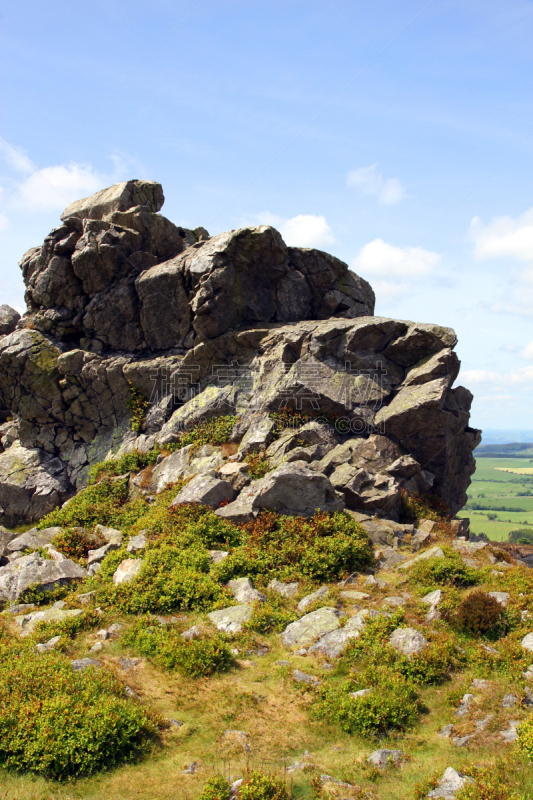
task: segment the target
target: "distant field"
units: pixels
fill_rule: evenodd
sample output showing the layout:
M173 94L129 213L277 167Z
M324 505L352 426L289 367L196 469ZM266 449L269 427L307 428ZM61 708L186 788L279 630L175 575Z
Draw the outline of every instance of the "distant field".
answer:
M501 457L485 457L476 460L476 471L473 476L468 492L468 505L481 505L482 509L465 508L457 516L462 518L469 517L471 521L471 530L475 533L485 533L491 540L506 541L511 530L529 527L533 528L533 458ZM496 510L499 506L508 509L504 511ZM532 496L523 495L530 491ZM488 518L489 513L494 519Z

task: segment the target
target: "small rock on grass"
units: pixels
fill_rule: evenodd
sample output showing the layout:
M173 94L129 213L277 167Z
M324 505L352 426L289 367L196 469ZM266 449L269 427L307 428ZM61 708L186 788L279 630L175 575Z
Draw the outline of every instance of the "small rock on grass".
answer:
M403 752L399 750L381 749L373 752L367 759L367 761L377 767L384 767L392 763L397 764L403 757Z
M320 680L317 678L301 671L296 668L293 672L293 677L296 682L300 683L304 683L307 685L317 686L320 685Z
M438 786L427 794L429 798L442 798L442 800L455 800L456 795L459 790L468 784L473 784L473 779L458 772L450 766L445 771Z
M115 586L132 581L139 573L142 567L143 561L142 559L127 559L122 561L113 576L113 582Z
M456 716L465 716L468 712L474 700L474 694L468 693L463 696L459 705L456 711Z
M249 603L262 602L266 599L264 595L254 588L253 582L249 576L228 581L228 587L236 600L240 603Z
M247 604L229 607L212 612L208 614L208 618L217 629L229 634L235 634L240 632L244 623L250 619L253 609L251 605Z
M202 634L199 626L195 625L190 628L181 634L181 638L187 641L190 641L197 638L200 638Z
M510 721L507 729L499 732L502 739L504 743L509 744L513 743L517 740L518 736L516 729L520 722L514 720Z
M518 702L518 697L512 694L506 694L503 699L501 705L502 708L511 708L515 706Z
M89 658L82 658L80 659L76 659L71 662L71 667L74 672L83 671L89 668L100 669L103 663L97 659Z
M329 594L329 588L326 586L321 586L318 590L306 596L298 603L297 608L300 612L304 612L307 608L315 602L324 598Z
M429 645L424 636L413 628L398 628L390 635L389 640L390 645L399 652L407 656L420 653Z
M268 589L277 593L285 597L291 598L298 592L299 584L298 582L286 583L273 579L268 585Z
M36 649L38 653L43 653L48 652L55 648L60 641L61 637L59 636L55 636L50 639L45 643L40 643L36 645Z

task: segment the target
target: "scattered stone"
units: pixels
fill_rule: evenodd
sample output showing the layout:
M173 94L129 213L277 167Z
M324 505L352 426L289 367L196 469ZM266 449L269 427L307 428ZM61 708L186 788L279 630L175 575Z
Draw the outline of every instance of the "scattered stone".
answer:
M276 592L281 595L285 597L291 598L297 594L299 586L299 582L286 583L273 579L268 585L268 589Z
M480 646L488 653L492 655L499 655L498 650L493 647L489 645L481 644Z
M329 588L326 586L321 586L318 590L304 597L297 605L297 609L302 612L306 610L309 606L316 602L325 598L329 593Z
M474 695L470 693L466 693L462 698L458 707L456 710L456 716L465 716L469 711L473 701L475 700Z
M507 607L510 597L510 595L506 592L488 592L489 596L493 597L498 603L504 607Z
M500 735L504 742L504 743L509 744L514 743L518 739L517 726L520 724L519 721L513 721L509 721L508 728L504 730L499 732Z
M236 600L240 603L247 603L252 604L258 602L262 602L266 599L265 595L261 593L254 588L253 582L250 578L244 577L228 581L228 587Z
M300 647L311 644L317 639L325 634L340 628L340 623L335 613L335 609L331 607L323 607L312 612L304 616L298 620L288 625L282 633L282 642L286 648Z
M428 643L424 636L413 628L397 628L389 637L389 642L391 646L399 652L409 657L410 656L422 652Z
M433 533L437 526L437 523L433 520L425 519L419 521L418 526L418 532L425 533L429 533L429 534Z
M173 500L170 507L174 507L181 504L192 503L206 505L210 506L214 509L218 509L223 503L231 503L235 498L236 494L231 484L227 481L216 478L208 474L200 474L190 480L181 490Z
M120 548L120 545L117 543L108 543L103 546L97 549L88 551L88 559L87 564L88 568L89 568L96 564L100 564L104 559L108 553L116 550Z
M96 638L101 640L104 641L108 639L109 638L109 634L107 630L106 629L102 629L98 631L97 631L95 635Z
M437 546L434 546L412 559L400 565L398 569L409 569L415 564L422 560L428 560L432 558L444 558L444 553L441 547Z
M486 727L492 718L493 716L492 714L488 714L486 717L480 720L475 721L476 730L481 731L485 730Z
M364 625L364 619L369 613L367 609L363 609L355 615L348 619L344 627L336 629L321 636L316 643L310 647L309 652L314 653L320 653L331 659L339 657L351 639L358 637Z
M474 734L470 734L472 735L466 735L462 737L456 737L452 739L453 743L455 747L463 747L473 738Z
M404 606L406 602L405 598L398 596L391 596L383 598L383 602L388 605L394 607L399 607Z
M366 593L357 591L346 590L340 592L340 596L343 601L348 602L353 602L353 603L362 601L370 599L370 595Z
M411 548L413 552L418 552L422 547L427 546L430 542L432 537L430 533L418 531L411 537Z
M48 652L54 649L61 640L61 636L55 636L50 639L45 643L39 643L35 646L38 653L43 653Z
M100 669L102 666L102 662L97 659L89 658L82 658L80 659L76 659L71 662L71 667L74 672L83 671L90 668L96 669Z
M352 692L348 695L350 696L354 699L356 699L364 696L372 692L372 689L368 688L364 689L363 689L353 692Z
M55 536L62 532L62 527L52 527L44 529L32 528L24 533L15 537L8 543L6 548L9 554L19 551L32 550L49 545Z
M168 720L170 726L178 728L182 727L184 724L184 723L175 719L172 718Z
M369 575L364 581L363 585L369 587L376 587L380 589L385 589L388 585L385 581L381 579L376 579L373 575Z
M209 550L208 553L211 559L214 563L218 563L223 560L229 556L229 551L215 550Z
M529 633L522 639L521 644L522 648L528 651L533 652L533 633Z
M290 662L286 660L279 660L281 661L277 661L274 663L278 666L289 666L290 664Z
M64 610L62 609L51 608L45 610L33 612L22 616L17 616L14 620L20 630L20 636L25 637L31 634L37 625L41 622L60 622L66 619L79 616L83 613L81 609Z
M143 564L143 559L128 559L123 560L113 575L113 582L115 586L132 581L139 573Z
M253 608L250 604L236 605L238 606L229 607L212 612L207 615L212 624L218 629L228 634L238 634L242 629L243 624L249 620L251 616Z
M129 671L140 663L141 663L142 659L125 657L120 657L118 660L119 665L125 672Z
M98 536L108 544L116 544L121 545L122 541L122 533L120 530L109 527L99 524L95 525L95 531Z
M137 535L131 538L128 542L127 548L127 552L132 553L136 553L143 550L147 544L147 535L148 531L143 530Z
M77 594L77 599L80 604L83 605L89 605L92 600L95 596L96 595L96 591L90 591L92 592L85 593L78 595Z
M442 800L455 800L456 795L462 788L468 784L474 784L472 778L465 776L449 766L445 771L438 786L427 794L429 798L442 798Z
M90 652L98 652L103 649L103 644L101 641L97 641L90 649Z
M35 604L30 603L26 604L19 604L12 606L7 609L2 613L8 613L14 616L27 613L37 608Z
M527 669L522 674L525 679L529 680L533 680L533 664L532 664L527 667Z
M484 690L489 688L490 684L489 680L484 679L480 679L476 678L475 680L474 678L471 684L471 688L475 689Z
M114 635L121 631L123 627L123 625L119 623L113 623L108 627L107 631L110 635Z
M196 625L190 628L181 634L181 638L187 641L190 641L201 637L202 633L200 627Z
M367 759L368 762L379 768L384 767L392 763L397 764L403 759L403 752L399 750L381 749L373 752Z
M441 729L438 734L440 736L445 737L447 738L451 736L453 729L453 724L448 724Z
M182 772L182 774L193 774L196 772L197 766L197 762L191 762Z
M519 701L518 697L512 694L506 694L503 698L501 705L502 708L513 708Z
M390 547L376 552L376 558L378 569L386 571L390 571L403 564L407 561L407 556Z
M317 678L301 671L297 669L294 669L292 674L295 681L299 683L304 683L307 685L317 686L320 685L320 680Z
M424 596L420 601L432 607L436 607L441 603L443 595L442 590L438 589Z

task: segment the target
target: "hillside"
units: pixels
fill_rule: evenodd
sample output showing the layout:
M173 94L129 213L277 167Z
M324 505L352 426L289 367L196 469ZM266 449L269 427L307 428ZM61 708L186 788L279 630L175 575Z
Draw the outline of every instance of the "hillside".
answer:
M289 247L269 225L210 236L204 228L181 229L158 213L165 199L159 183L129 180L69 206L43 245L21 259L28 309L23 317L4 306L0 316L0 445L0 604L0 776L5 800L88 798L219 800L417 800L428 797L468 800L526 800L533 790L533 690L533 545L492 543L475 535L458 513L479 487L469 489L480 432L469 427L470 392L454 385L459 372L455 331L438 325L375 317L373 289L342 262L323 252ZM480 459L487 484L504 483L508 496L490 501L523 514L529 495L513 493L522 459Z

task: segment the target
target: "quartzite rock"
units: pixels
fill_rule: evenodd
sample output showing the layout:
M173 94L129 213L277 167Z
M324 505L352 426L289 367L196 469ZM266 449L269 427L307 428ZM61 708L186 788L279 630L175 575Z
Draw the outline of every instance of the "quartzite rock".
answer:
M87 571L71 560L62 557L58 560L45 559L36 553L31 553L16 560L0 568L0 601L14 601L27 589L33 587L40 591L46 592L65 585L75 580L79 580L87 577Z

